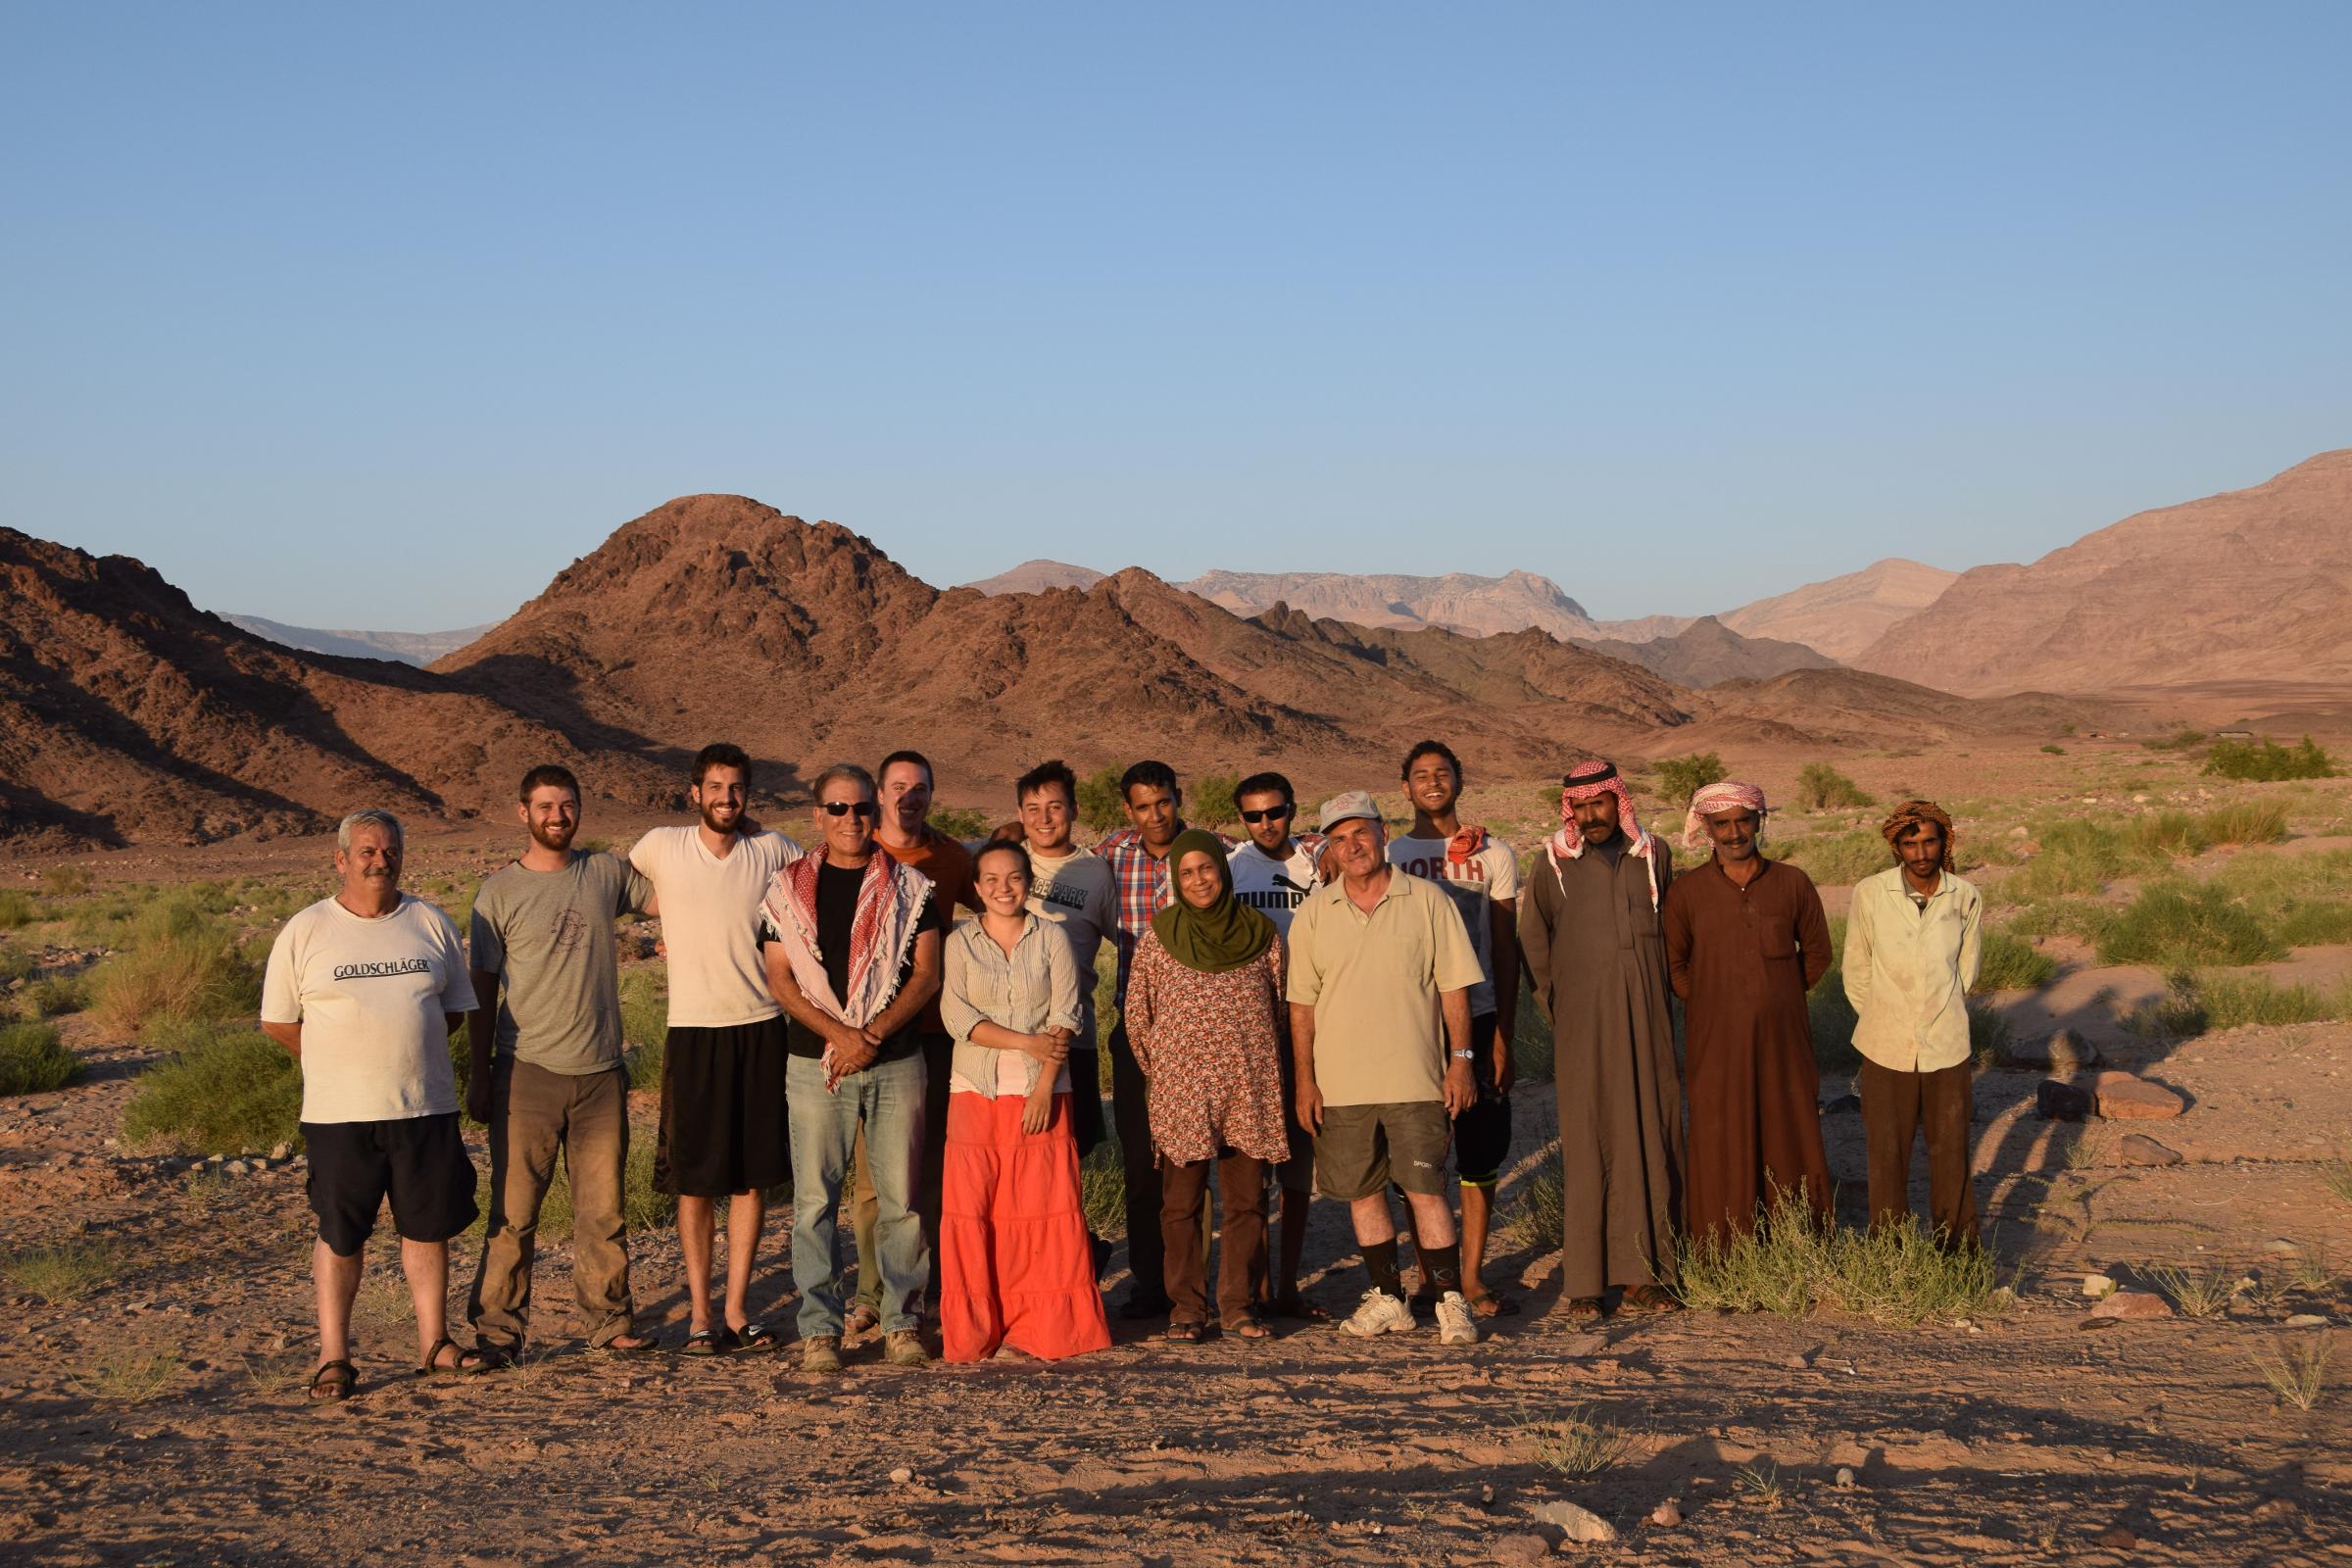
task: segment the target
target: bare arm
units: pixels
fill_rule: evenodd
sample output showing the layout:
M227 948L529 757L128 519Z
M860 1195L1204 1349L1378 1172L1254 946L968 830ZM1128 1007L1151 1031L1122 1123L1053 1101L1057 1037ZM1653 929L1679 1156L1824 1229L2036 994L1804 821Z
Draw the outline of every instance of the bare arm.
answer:
M282 1023L262 1021L260 1026L267 1035L285 1049L299 1061L301 1055L302 1028L301 1023Z
M939 991L943 974L942 934L936 931L922 931L915 938L910 974L890 1004L866 1027L866 1033L877 1042L887 1039L905 1027Z
M1441 1005L1448 1047L1448 1056L1444 1084L1444 1098L1449 1115L1468 1109L1476 1102L1477 1089L1471 1063L1466 1054L1470 1050L1471 1019L1468 989L1441 993Z
M790 962L781 944L769 943L763 946L762 953L770 993L791 1018L831 1045L844 1048L864 1043L861 1033L821 1011L805 994L791 971Z
M1493 982L1496 1010L1496 1033L1493 1066L1496 1090L1507 1093L1513 1076L1509 1054L1514 1035L1519 993L1520 957L1517 925L1517 897L1506 900L1491 900Z
M1320 1135L1323 1117L1322 1096L1315 1078L1313 1059L1315 1033L1315 1013L1312 1005L1289 1003L1289 1011L1295 1074L1296 1113L1299 1125L1311 1135Z

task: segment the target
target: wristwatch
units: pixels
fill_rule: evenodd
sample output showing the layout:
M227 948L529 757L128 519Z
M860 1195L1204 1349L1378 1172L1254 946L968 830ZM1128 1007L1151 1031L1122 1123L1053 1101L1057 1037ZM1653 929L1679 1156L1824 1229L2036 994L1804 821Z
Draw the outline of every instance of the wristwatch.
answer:
M1475 1053L1468 1050L1457 1050L1450 1053L1453 1059L1464 1060L1475 1060Z

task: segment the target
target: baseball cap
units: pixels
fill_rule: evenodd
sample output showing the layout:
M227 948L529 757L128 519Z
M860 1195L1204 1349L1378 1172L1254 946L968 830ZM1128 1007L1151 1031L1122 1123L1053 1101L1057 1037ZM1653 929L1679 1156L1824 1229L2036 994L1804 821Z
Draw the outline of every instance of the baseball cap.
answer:
M1322 805L1319 816L1319 830L1326 833L1338 824L1350 819L1367 818L1376 821L1382 820L1382 814L1372 795L1364 791L1350 791L1335 797Z

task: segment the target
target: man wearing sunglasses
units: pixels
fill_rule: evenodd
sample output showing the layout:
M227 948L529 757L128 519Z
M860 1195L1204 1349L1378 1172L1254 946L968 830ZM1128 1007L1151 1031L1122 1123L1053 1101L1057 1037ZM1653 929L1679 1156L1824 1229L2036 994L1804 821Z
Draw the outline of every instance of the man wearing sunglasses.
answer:
M914 1202L925 1140L926 1068L918 1020L942 983L945 914L930 877L881 852L875 838L880 811L874 780L862 767L841 762L817 777L812 817L823 847L775 875L760 906L759 928L768 987L790 1017L788 1078L795 1213L792 1254L805 1371L838 1373L845 1307L835 1254L836 1217L853 1152L861 1134L878 1204L875 1249L887 1359L895 1365L922 1365L930 1356L919 1336L917 1312L931 1267L930 1247Z
M1294 912L1319 886L1316 861L1323 841L1320 834L1293 837L1296 810L1294 786L1282 773L1269 771L1246 777L1236 789L1236 803L1249 839L1228 857L1236 900L1264 913L1287 942ZM1301 1296L1298 1283L1313 1185L1313 1142L1293 1114L1288 1118L1292 1153L1274 1170L1282 1195L1279 1240L1264 1305L1271 1315L1317 1321L1329 1319L1330 1313ZM1286 1074L1291 1062L1285 1011L1283 1058ZM1286 1082L1285 1103L1295 1102L1296 1095Z

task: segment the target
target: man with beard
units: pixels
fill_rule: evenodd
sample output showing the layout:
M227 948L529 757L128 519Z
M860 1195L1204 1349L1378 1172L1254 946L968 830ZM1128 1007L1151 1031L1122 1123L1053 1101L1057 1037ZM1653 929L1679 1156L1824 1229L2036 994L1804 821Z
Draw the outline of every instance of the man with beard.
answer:
M1294 787L1284 774L1267 770L1241 780L1234 797L1248 839L1228 857L1235 899L1266 915L1287 944L1294 912L1321 883L1315 862L1323 842L1319 834L1293 837L1296 810ZM1298 1281L1313 1187L1313 1145L1295 1113L1295 1086L1287 1081L1291 1074L1287 1006L1281 1016L1290 1155L1274 1168L1281 1195L1280 1230L1263 1305L1271 1315L1310 1321L1328 1321L1331 1313L1299 1293Z
M786 1044L780 1006L770 993L758 940L758 907L777 870L803 853L791 839L771 831L745 831L750 762L742 749L719 742L704 748L694 760L689 801L699 815L697 824L650 830L630 851L629 862L658 895L669 974L669 1002L654 1184L678 1198L678 1227L691 1303L686 1354L709 1355L741 1348L773 1349L778 1337L748 1314L748 1292L763 1220L762 1190L788 1181L792 1173L786 1106ZM729 1256L723 1321L712 1324L710 1275L716 1200L727 1198Z
M1664 902L1665 941L1673 990L1685 1002L1689 1109L1688 1234L1701 1246L1718 1246L1752 1229L1762 1207L1788 1199L1822 1226L1832 1221L1832 1196L1818 1111L1819 1074L1812 1050L1806 994L1829 968L1833 949L1821 899L1806 872L1758 854L1767 814L1765 796L1756 786L1726 780L1695 792L1685 820L1686 846L1713 852L1710 863L1675 879Z
M1512 1298L1486 1290L1481 1274L1492 1220L1493 1197L1511 1145L1511 1055L1521 963L1517 928L1519 874L1516 851L1482 827L1462 824L1457 808L1462 789L1462 766L1447 745L1427 739L1407 752L1400 776L1414 817L1410 832L1389 843L1388 858L1399 870L1437 882L1453 897L1486 978L1471 989L1473 1070L1479 1098L1453 1119L1453 1154L1460 1184L1462 1287L1474 1312L1483 1319L1514 1314L1519 1310ZM1434 1303L1426 1277L1420 1295Z
M313 1262L322 1359L308 1392L314 1400L342 1400L359 1387L348 1340L351 1314L364 1264L364 1248L388 1198L413 1302L422 1373L440 1375L480 1370L480 1358L456 1347L446 1335L447 1243L475 1217L474 1175L461 1133L448 1040L474 1003L458 931L439 908L399 891L404 839L398 818L381 809L363 809L341 820L334 858L340 891L291 916L271 946L262 996L260 1026L302 1064L300 1127L309 1152L308 1197L318 1223Z
M1982 955L1982 900L1975 886L1955 873L1952 818L1933 801L1903 801L1881 826L1897 863L1854 887L1843 958L1843 986L1858 1015L1852 1042L1862 1057L1859 1086L1868 1154L1868 1189L1873 1225L1900 1225L1909 1214L1909 1175L1913 1143L1924 1129L1928 1155L1932 1222L1939 1243L1955 1250L1981 1244L1971 1173L1970 1127L1974 1102L1967 995L1978 977Z
M470 969L478 1007L472 1018L466 1112L489 1129L490 1214L467 1311L484 1361L510 1364L525 1348L538 1217L560 1153L571 1193L574 1288L591 1347L621 1353L650 1350L655 1340L636 1333L625 1238L623 1186L630 1133L616 966L615 916L653 910L652 886L615 856L573 852L581 806L578 781L566 767L544 764L522 778L518 815L529 837L522 856L482 882L471 910Z
M1684 1168L1681 1082L1675 1048L1660 906L1674 878L1671 853L1636 821L1632 800L1612 763L1595 760L1575 763L1563 781L1560 828L1547 842L1520 908L1519 930L1534 992L1552 1025L1563 1175L1562 1291L1571 1317L1597 1317L1609 1288L1621 1288L1624 1311L1671 1310Z

